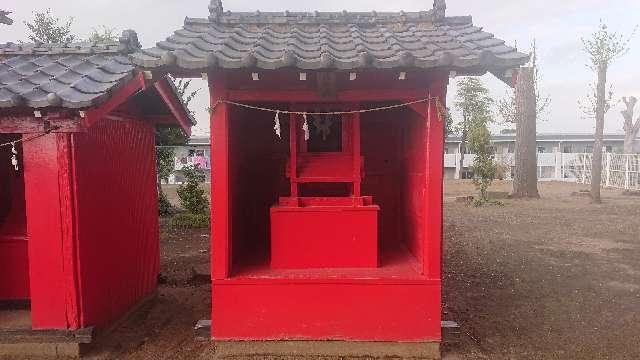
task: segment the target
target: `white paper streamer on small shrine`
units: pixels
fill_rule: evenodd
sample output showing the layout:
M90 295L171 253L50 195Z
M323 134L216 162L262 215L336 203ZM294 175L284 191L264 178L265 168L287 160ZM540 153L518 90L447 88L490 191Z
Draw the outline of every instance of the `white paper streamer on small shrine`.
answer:
M279 137L277 138L281 138L281 127L279 117L279 111L277 111L275 115L274 123L275 122L274 128L275 134Z
M304 121L302 128L304 132L304 137L305 141L308 141L310 137L309 130L307 115L306 113L303 113L303 117Z
M13 142L11 143L12 147L11 152L12 152L11 163L16 171L19 169L18 164L17 155L18 153L15 147L15 142Z
M18 152L16 148L16 143L23 143L31 141L37 139L46 135L50 133L55 130L59 129L59 127L53 127L42 133L29 137L24 138L17 140L11 141L4 143L0 143L0 147L11 146L11 153L12 155L10 159L10 163L16 171L19 170L19 166L17 156Z

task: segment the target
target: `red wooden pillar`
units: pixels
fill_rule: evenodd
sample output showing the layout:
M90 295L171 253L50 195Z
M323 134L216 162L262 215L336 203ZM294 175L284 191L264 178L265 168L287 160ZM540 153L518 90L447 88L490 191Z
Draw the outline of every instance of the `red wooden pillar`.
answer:
M290 116L289 127L290 125L290 196L293 200L297 201L298 194L297 171L297 154L298 150L297 139L297 129L298 123L296 117L297 115L292 113Z
M356 113L352 115L352 124L353 142L352 146L353 156L353 169L354 173L353 192L353 196L357 197L361 197L361 176L362 178L361 169L361 144L360 136L361 132L360 123L360 113ZM358 109L358 106L355 106L354 109Z
M448 78L433 81L429 88L429 101L427 107L427 137L425 142L426 170L425 238L426 243L423 249L423 273L430 279L441 279L442 222L443 214L442 208L444 145L444 119L440 119L438 101L442 108L446 108L446 93Z
M212 253L211 276L214 280L227 278L230 274L231 258L232 251L231 246L231 212L229 170L229 109L228 104L219 101L229 99L224 75L209 74L210 103L214 108L211 114L211 190L212 194L211 209L211 229Z
M23 152L28 243L32 325L33 329L54 328L62 329L69 328L74 329L79 327L79 308L76 253L75 216L73 167L71 134L50 134L23 144Z

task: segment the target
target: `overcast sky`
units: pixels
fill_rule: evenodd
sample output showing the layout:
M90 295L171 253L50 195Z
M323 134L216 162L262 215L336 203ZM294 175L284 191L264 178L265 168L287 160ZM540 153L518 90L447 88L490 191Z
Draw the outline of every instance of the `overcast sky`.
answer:
M640 0L634 0L447 0L447 15L473 15L474 22L511 44L517 43L520 50L527 50L532 39L537 40L543 78L542 87L552 100L546 120L538 126L539 132L593 132L593 120L584 118L577 106L578 99L583 98L595 76L584 66L587 59L581 48L581 38L596 30L601 18L613 30L629 35L640 20ZM74 18L73 31L81 37L87 37L94 26L105 25L121 30L131 28L136 30L144 47L150 47L182 26L184 17L207 17L208 0L2 0L1 7L13 11L14 26L0 26L0 42L26 40L24 21L30 19L34 10L43 10L50 7L56 16ZM321 1L301 0L256 1L252 0L223 0L226 11L281 11L286 9L294 11L371 11L417 11L431 8L432 0L325 0ZM609 73L609 81L613 84L616 98L633 95L640 97L640 33L631 40L631 49L625 57L614 63ZM199 123L194 132L202 134L209 132L206 109L208 103L205 83L199 82L196 86L205 88L193 105ZM621 108L620 104L606 115L606 132L621 132L622 125ZM483 78L497 99L506 95L506 86L491 76L486 74ZM452 84L449 89L450 104L456 87Z

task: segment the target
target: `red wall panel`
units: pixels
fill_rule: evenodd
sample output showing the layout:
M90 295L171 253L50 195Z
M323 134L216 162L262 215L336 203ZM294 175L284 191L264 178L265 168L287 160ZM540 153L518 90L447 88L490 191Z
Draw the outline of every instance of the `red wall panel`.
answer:
M403 172L402 201L404 205L402 209L401 217L402 221L403 236L405 243L413 255L421 261L425 239L423 230L425 225L425 205L426 183L425 148L426 126L427 122L425 118L420 116L413 111L408 111L404 120L405 125L404 129L403 144L404 149L403 164L404 168Z
M264 281L254 284L214 284L212 338L218 340L352 340L377 341L440 341L440 286L424 284L379 284L374 281L367 283L336 284L326 280L307 283L291 281L279 284Z
M72 139L75 180L77 226L80 306L80 326L104 325L124 314L128 309L155 289L159 270L159 234L155 164L155 132L151 125L136 121L102 120L95 125L86 133L74 134Z

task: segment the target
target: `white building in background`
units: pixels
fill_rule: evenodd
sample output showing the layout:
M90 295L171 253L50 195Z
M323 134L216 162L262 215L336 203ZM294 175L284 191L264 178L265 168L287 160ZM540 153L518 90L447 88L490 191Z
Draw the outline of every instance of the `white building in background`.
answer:
M182 184L184 181L184 174L182 173L182 169L187 166L194 165L198 165L201 169L205 170L206 182L210 183L211 155L210 136L192 136L187 145L181 146L173 146L175 155L174 160L174 171L169 177L168 184Z
M562 133L541 133L537 135L538 165L538 175L540 180L562 180L571 181L580 180L581 175L576 175L576 171L584 169L584 154L591 154L593 150L594 139L592 134ZM206 182L210 182L211 155L210 136L193 136L189 141L188 145L173 147L175 152L175 168L169 179L168 184L180 184L184 182L184 177L181 171L183 167L197 163L206 172ZM511 180L514 163L515 133L503 131L500 135L492 135L491 141L496 154L495 160L499 165L499 178ZM453 179L462 178L469 173L475 156L469 153L465 154L463 168L459 167L460 153L460 137L450 137L445 140L444 171L445 178ZM604 150L608 153L623 154L624 134L604 134Z
M563 133L539 133L537 137L538 163L538 175L540 179L560 180L571 179L571 174L565 173L563 168L568 167L572 160L578 154L591 154L593 150L594 139L593 134ZM460 168L460 153L461 141L460 137L448 137L445 142L445 167L444 172L445 178L454 179L467 178L475 156L467 150L463 160L464 166ZM512 178L512 173L514 164L515 136L514 131L503 131L500 135L492 135L491 142L496 154L495 159L499 166L499 178L508 179ZM604 150L608 153L623 153L624 134L604 134Z

